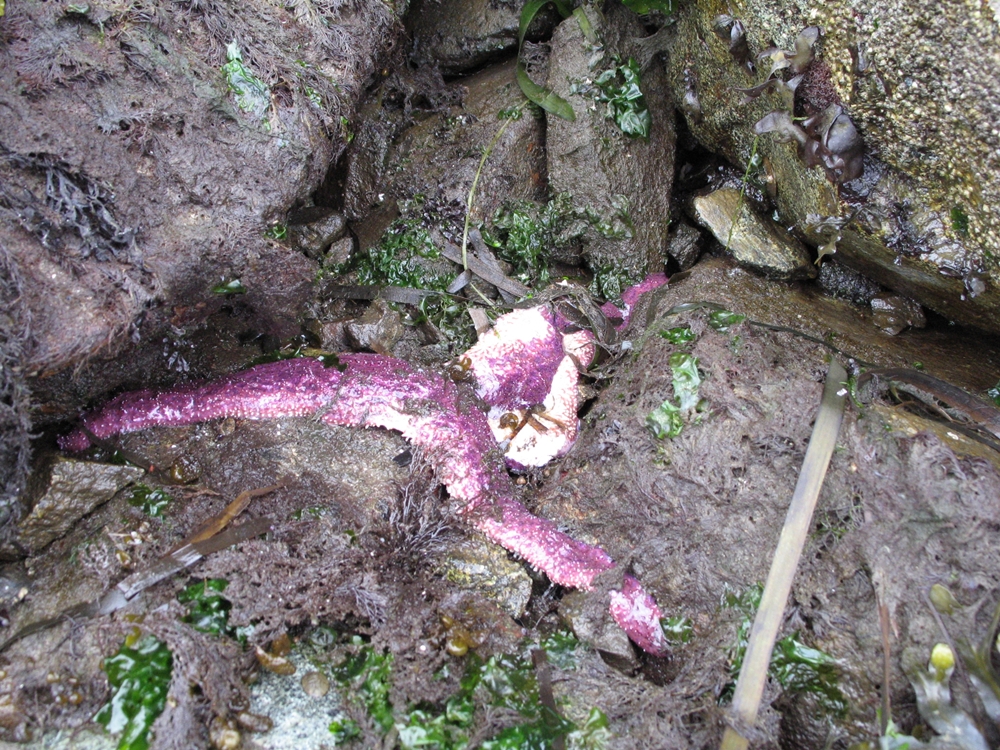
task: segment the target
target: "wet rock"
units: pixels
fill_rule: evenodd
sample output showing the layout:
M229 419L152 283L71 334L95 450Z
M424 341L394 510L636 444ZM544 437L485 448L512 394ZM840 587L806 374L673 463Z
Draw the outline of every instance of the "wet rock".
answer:
M287 225L294 247L311 259L320 259L334 242L342 238L346 231L346 221L343 215L328 208L318 207L312 207L289 213Z
M626 136L606 114L606 106L581 93L571 93L574 84L588 84L603 71L625 63L632 57L643 57L634 41L645 34L636 15L617 3L608 6L604 16L592 6L582 7L600 43L595 45L588 42L576 18L567 19L558 26L552 38L547 86L572 105L576 119L572 122L549 114L547 120L546 144L550 185L553 191L571 193L575 206L594 211L611 231L593 232L585 241L584 254L595 274L637 280L647 272L661 271L666 259L675 141L672 106L667 98L666 81L659 66L648 66L641 72L641 89L652 120L648 139ZM610 299L622 289L610 288L603 290Z
M292 205L306 201L347 143L341 119L352 120L355 103L347 92L362 90L400 31L391 7L379 2L325 14L290 14L269 4L176 13L174 7L155 1L142 19L132 19L125 10L87 6L84 12L28 5L7 8L3 46L0 181L12 188L0 211L12 231L4 247L23 278L23 304L32 312L34 344L24 365L33 370L55 370L83 360L119 337L155 300L168 314L172 304L210 300L215 279L236 269L263 315L293 320L315 270L299 253L263 235ZM249 82L241 96L227 82L227 76ZM166 320L147 314L145 324L163 330Z
M748 318L770 324L791 327L827 341L850 357L882 367L912 367L914 362L921 362L928 373L953 383L973 393L983 393L996 384L996 373L1000 371L1000 339L978 333L962 335L955 327L940 327L909 331L906 336L890 337L873 325L870 307L853 306L849 301L817 294L808 286L776 284L761 276L741 268L731 258L705 257L695 266L687 277L670 286L684 299L678 301L708 300L746 314Z
M698 230L686 223L679 223L670 235L667 252L670 258L674 260L682 271L690 269L696 263L701 251L701 234Z
M725 604L727 598L766 578L802 464L830 355L824 340L853 355L861 341L874 361L911 361L933 354L935 374L952 381L978 370L981 384L994 365L976 367L975 359L994 346L981 344L981 334L932 340L933 331L917 330L893 339L870 325L870 312L817 295L808 286L769 282L726 259L705 259L652 303L649 327L628 332L635 348L588 413L581 438L560 466L560 480L543 489L537 504L540 514L567 519L577 537L599 532L613 558L634 570L654 594L667 617L685 616L694 624L693 637L671 656L681 684L720 685L729 681L729 657L744 615ZM922 596L932 582L947 582L964 606L949 622L949 631L983 635L984 612L976 607L984 590L994 590L1000 532L981 533L984 501L1000 486L1000 476L990 462L956 456L947 445L915 424L903 435L871 409L848 406L799 569L782 632L839 660L836 685L848 707L842 716L811 700L819 696L770 683L763 698L762 743L782 747L822 747L835 737L846 746L869 737L882 681L882 647L876 590L901 633L893 636L891 690L902 695L908 688L899 656L906 644L919 644L924 658L941 633ZM706 408L673 439L657 439L646 429L646 416L674 393L670 361L680 350L696 358L704 378L698 393ZM710 326L710 310L691 307L666 314L680 304L706 299L765 322L808 331L813 340L747 323L723 333ZM690 727L676 740L660 725L629 734L633 746L699 747L702 741ZM696 340L672 344L660 332L686 325ZM673 712L690 703L690 695L659 705ZM799 705L780 722L774 710ZM989 504L989 519L1000 518L1000 508Z
M123 6L84 4L73 8L26 4L6 9L0 46L0 184L5 186L0 215L5 231L1 258L4 306L21 324L0 334L5 342L1 400L19 408L28 389L48 408L29 413L36 427L76 414L83 403L100 401L139 372L145 383L174 365L160 338L163 332L200 324L225 304L211 289L222 280L240 278L248 293L233 307L247 325L288 339L297 332L299 312L311 293L316 265L289 244L265 236L292 206L306 204L348 142L345 124L353 119L357 97L381 66L383 53L397 43L402 30L393 8L379 1L297 14L267 3L182 8L154 0L138 18ZM0 473L6 491L21 491L31 426L27 410L2 423L5 444L17 452ZM94 362L94 378L75 368L110 352L149 357L142 366ZM7 390L8 372L17 373L16 395ZM5 467L17 467L9 482Z
M473 537L454 548L440 564L446 577L452 582L479 590L495 601L510 617L516 619L523 616L531 594L532 582L523 566L510 560L506 552L495 545L486 543L477 537Z
M271 495L254 501L254 507L263 510L273 505L273 511L284 517L295 511L310 508L331 514L346 528L360 528L377 517L377 505L383 498L392 496L408 474L391 460L407 447L407 443L389 431L330 428L308 419L239 420L232 434L221 436L211 424L194 428L162 429L130 434L121 439L129 451L148 457L156 465L170 465L179 455L196 455L203 468L202 483L233 497L248 489L269 486L282 477L295 477L289 496Z
M357 349L372 351L381 354L390 355L394 346L402 336L404 331L400 314L394 310L382 299L375 299L359 319L349 322L345 325L345 331L352 346Z
M352 237L346 236L332 243L329 247L326 254L325 261L326 265L339 265L347 262L354 248L354 242Z
M1000 200L1000 135L993 124L1000 118L1000 63L995 56L997 20L995 11L973 0L957 0L942 8L893 0L833 1L809 0L792 11L776 0L755 0L740 11L748 62L766 50L791 49L803 28L819 26L824 33L814 48L815 58L802 70L778 69L775 77L785 82L802 73L794 90L779 84L755 96L744 93L766 82L776 60L772 54L748 66L731 57L729 39L716 34L716 18L726 10L707 0L680 7L667 63L675 102L696 96L699 114L685 113L692 134L702 145L745 169L754 150L766 170L782 222L806 232L810 214L841 221L838 260L891 289L958 322L996 331L1000 326L1000 269L993 260L1000 252L1000 220L993 208ZM799 132L786 127L783 138L753 128L772 112L811 117L834 105L843 107L866 147L862 177L839 187L820 169L807 168ZM831 129L829 138L837 148L846 144ZM757 164L751 171L764 179L764 169Z
M845 266L833 259L826 258L820 263L817 279L818 285L828 294L835 297L846 299L857 305L869 306L875 296L883 292L883 288L863 275Z
M468 71L515 50L517 46L521 4L508 0L421 0L412 4L408 20L413 40L412 61L418 65L437 65L445 72L451 74ZM533 40L552 26L557 16L554 11L544 9L539 12L529 28L526 37Z
M82 518L107 501L123 488L143 477L145 472L140 468L61 458L54 459L43 471L36 472L26 496L31 506L31 512L18 523L16 538L3 546L0 555L8 559L40 551L53 541L65 535Z
M926 327L926 319L919 304L898 295L888 294L883 293L875 296L870 303L873 314L873 321L875 325L891 335L895 335L910 327L921 328Z
M695 219L712 232L723 247L727 247L737 262L770 278L792 280L812 278L816 275L816 268L806 248L796 239L770 219L756 214L746 199L741 197L740 191L732 188L723 188L702 196L695 197L692 202L692 212ZM733 217L738 217L734 227Z
M400 117L397 109L389 107L382 96L365 104L367 125L359 131L348 154L345 183L345 213L355 221L370 216L376 228L368 231L364 222L356 228L361 251L371 247L395 216L396 201L420 195L426 204L453 213L454 233L460 232L463 212L483 152L503 125L509 123L492 150L480 176L473 211L474 222L491 217L506 200L544 198L544 150L541 124L526 110L518 120L502 120L497 114L523 104L523 98L514 79L514 62L495 66L451 84L431 83L441 104L413 123Z
M628 638L621 629L616 626L601 606L595 606L593 600L598 598L592 593L580 591L573 591L564 596L560 603L560 614L577 638L591 645L598 650L606 663L615 668L627 673L634 671L639 664L635 651Z

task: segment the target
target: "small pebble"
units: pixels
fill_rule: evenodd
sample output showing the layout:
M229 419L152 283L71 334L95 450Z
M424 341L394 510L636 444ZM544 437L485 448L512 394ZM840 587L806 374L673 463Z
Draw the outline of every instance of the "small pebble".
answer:
M322 698L329 692L330 686L329 680L323 673L316 671L310 671L301 677L301 685L305 693L311 697L316 698Z

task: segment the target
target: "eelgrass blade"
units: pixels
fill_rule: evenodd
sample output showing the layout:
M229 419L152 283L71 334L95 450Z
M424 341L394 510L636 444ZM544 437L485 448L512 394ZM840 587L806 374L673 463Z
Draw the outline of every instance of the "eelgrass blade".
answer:
M847 393L845 369L834 359L828 370L823 396L800 474L772 562L771 567L749 637L747 648L734 692L731 713L740 726L754 726L776 638L801 554L810 529L813 512L839 433ZM722 738L720 750L746 750L748 740L730 726Z

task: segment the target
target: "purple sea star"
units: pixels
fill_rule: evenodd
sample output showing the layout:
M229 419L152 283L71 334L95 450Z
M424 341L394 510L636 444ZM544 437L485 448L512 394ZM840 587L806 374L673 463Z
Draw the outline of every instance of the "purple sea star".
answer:
M533 515L515 498L512 483L490 424L473 396L448 378L391 357L372 354L344 354L340 356L341 370L312 359L293 359L258 366L208 384L178 387L164 392L139 391L121 395L82 419L82 426L59 440L63 450L77 452L88 448L91 434L101 439L158 425L184 425L225 417L256 419L316 415L329 424L357 427L379 427L395 430L421 448L452 496L466 504L463 513L469 523L492 540L544 571L555 584L590 590L599 574L616 566L604 549L572 539L552 522ZM546 308L535 308L535 316L548 324L537 327L541 334L518 343L517 333L524 321L516 317L508 333L516 343L498 359L470 352L480 390L495 409L521 408L561 397L568 387L576 391L575 364L571 383L560 382L557 376L567 358L566 347L587 347L587 337L565 340ZM625 573L620 591L610 593L610 614L636 644L649 653L662 654L666 649L658 605L635 578ZM575 399L568 420L576 437ZM494 362L494 370L482 369L487 361ZM510 315L522 316L533 311L518 311ZM512 322L500 320L498 329ZM511 362L513 375L505 369Z

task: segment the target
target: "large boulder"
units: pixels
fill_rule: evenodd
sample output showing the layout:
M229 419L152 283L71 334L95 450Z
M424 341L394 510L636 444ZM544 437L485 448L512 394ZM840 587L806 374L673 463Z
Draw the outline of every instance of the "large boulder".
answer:
M887 0L808 0L791 6L775 0L750 0L734 19L730 5L714 0L683 4L667 45L672 92L694 136L706 147L745 169L755 151L750 181L770 184L781 220L818 248L836 249L835 259L959 322L995 331L1000 329L1000 235L995 206L1000 196L1000 72L998 20L989 5L971 0L953 0L932 6ZM821 122L814 131L775 118L818 114L831 105L839 105L847 117L827 132ZM766 91L742 91L764 84L776 63L792 63L773 74L783 82L792 81L809 54L809 34L799 35L813 25L821 30L793 97L788 87L776 82ZM819 141L835 155L846 154L847 170L808 168L802 156L822 157ZM797 38L804 56L784 55L779 50L795 51ZM863 144L864 160L851 128L852 122ZM863 167L863 174L856 180L853 167ZM756 127L770 113L780 113Z
M582 6L590 28L585 31L577 15L562 21L553 36L548 67L548 88L569 102L576 114L573 122L553 115L547 118L546 144L550 185L555 193L570 193L576 206L600 218L584 249L584 255L599 281L599 291L610 299L648 272L660 271L665 264L674 169L674 114L662 65L649 65L640 71L640 87L651 121L647 138L626 135L610 116L596 84L602 73L627 66L631 58L639 68L644 57L637 40L645 34L637 16L617 3L610 3L604 14L592 5Z
M13 3L0 19L0 277L5 313L0 321L4 401L15 409L2 417L4 454L18 454L0 472L8 496L24 475L26 378L58 372L133 344L164 349L155 333L197 323L220 307L211 287L222 281L241 279L246 307L265 330L290 331L315 274L314 263L276 239L287 210L307 203L345 144L356 101L398 39L401 26L392 7L380 1L322 7L309 4L145 3L142 8L99 0L87 4ZM116 369L93 381L82 399L103 395L116 386ZM159 370L169 364L163 350ZM21 467L7 478L7 467ZM51 388L36 380L30 387Z

